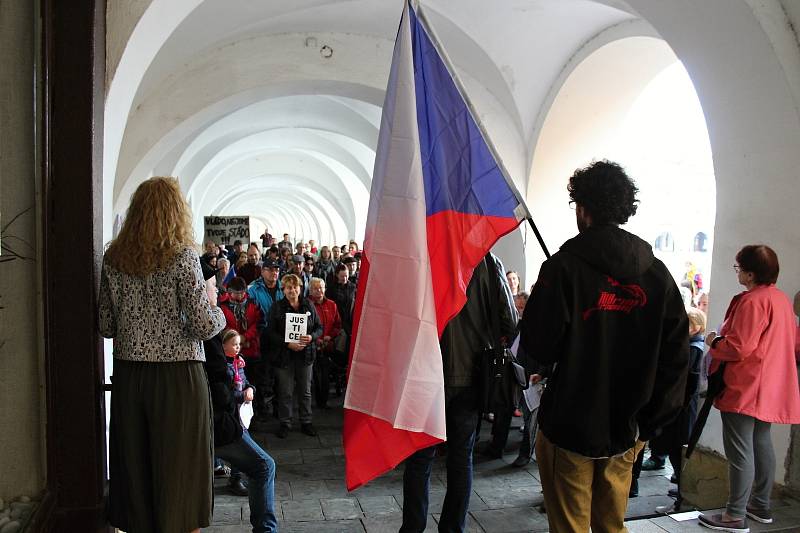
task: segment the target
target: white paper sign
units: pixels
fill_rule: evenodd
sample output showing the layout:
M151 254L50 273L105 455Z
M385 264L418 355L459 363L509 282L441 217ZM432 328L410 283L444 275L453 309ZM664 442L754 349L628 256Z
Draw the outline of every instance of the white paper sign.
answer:
M250 423L254 415L254 411L253 407L252 402L245 402L239 406L240 418L244 427L249 429Z
M526 402L528 409L532 412L539 407L541 400L543 392L543 386L541 382L536 384L530 384L528 388L523 391L524 398Z
M299 342L301 336L307 334L308 316L307 314L292 313L287 313L286 316L285 342Z

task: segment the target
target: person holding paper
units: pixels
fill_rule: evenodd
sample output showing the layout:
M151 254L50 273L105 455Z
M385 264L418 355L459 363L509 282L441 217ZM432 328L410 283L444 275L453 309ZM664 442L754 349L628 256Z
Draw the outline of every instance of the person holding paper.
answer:
M522 467L528 465L533 457L536 431L538 424L537 419L544 381L549 376L551 369L549 365L539 365L520 345L519 334L512 345L512 350L517 357L517 361L525 367L529 380L530 385L523 393L523 400L521 404L523 416L523 436L517 457L511 464L516 467ZM521 321L525 306L529 297L528 292L521 291L513 298Z
M557 253L543 263L520 325L522 346L538 363L555 365L541 400L535 448L550 530L559 531L625 532L624 522L633 464L644 444L679 414L683 403L689 359L689 324L679 290L666 266L654 256L650 244L619 227L638 211L637 187L620 165L603 159L575 172L568 180L569 203L574 206L578 235L565 242Z
M316 341L322 334L322 326L312 302L301 297L301 281L295 274L286 274L281 280L285 299L277 301L272 305L268 322L269 356L276 372L278 409L280 427L276 434L280 438L286 438L291 428L294 393L298 396L299 418L302 433L315 437L317 433L312 424L311 391L312 365L316 355Z

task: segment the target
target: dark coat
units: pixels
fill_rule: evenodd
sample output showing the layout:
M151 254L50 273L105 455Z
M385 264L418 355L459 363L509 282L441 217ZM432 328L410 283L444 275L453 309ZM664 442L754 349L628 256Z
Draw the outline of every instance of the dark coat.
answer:
M542 399L539 418L540 427L549 440L559 447L590 457L609 457L630 449L637 439L649 440L678 415L683 405L688 367L688 320L678 287L664 264L653 256L650 244L615 226L591 226L565 243L560 250L544 263L523 315L521 341L526 351L540 363L556 365Z
M270 316L267 327L269 343L267 351L271 362L277 367L286 368L292 359L302 357L307 365L312 364L316 356L316 341L322 334L323 328L313 304L310 300L301 298L299 310L294 310L285 298L274 303L270 310ZM312 342L307 345L304 350L296 352L289 349L285 340L286 313L309 313L309 318L306 333L312 337Z
M338 308L342 323L342 326L349 337L352 333L353 311L356 293L356 285L349 281L345 284L340 284L334 280L334 282L327 285L325 296L335 302Z
M501 346L504 340L509 346L516 335L516 327L517 315L502 263L493 254L489 254L476 266L466 292L467 301L459 313L447 324L440 338L440 344L442 352L444 381L445 386L461 387L478 385L477 379L480 374L482 357L484 348L495 348Z
M238 413L238 408L233 387L233 379L228 370L228 366L221 339L218 334L211 339L203 342L206 360L204 364L208 379L213 412L214 447L224 446L241 438L243 430Z
M326 261L319 260L315 265L314 272L314 276L322 279L326 281L326 284L330 284L334 275L335 264L332 260Z

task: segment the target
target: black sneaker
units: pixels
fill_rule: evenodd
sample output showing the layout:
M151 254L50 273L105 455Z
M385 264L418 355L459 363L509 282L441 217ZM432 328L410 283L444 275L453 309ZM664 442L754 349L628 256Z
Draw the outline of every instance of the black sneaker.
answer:
M291 428L288 425L282 424L277 431L276 434L277 437L283 439L287 437Z
M232 493L238 496L248 496L249 492L247 483L243 479L239 478L231 478L228 484L228 486Z
M525 456L519 456L512 462L512 466L517 467L523 467L529 464L530 462L530 458Z
M495 447L490 442L483 446L478 449L478 453L482 456L491 459L499 459L503 457L503 450L499 450Z
M306 423L308 424L302 424L301 427L301 432L306 435L314 437L318 435L317 431L315 429L311 423Z
M654 460L651 456L643 462L641 469L643 471L649 471L660 470L665 468L665 461L660 461L657 459Z
M772 523L773 519L770 511L766 510L758 509L748 506L746 509L746 515L756 521L761 523L768 524Z

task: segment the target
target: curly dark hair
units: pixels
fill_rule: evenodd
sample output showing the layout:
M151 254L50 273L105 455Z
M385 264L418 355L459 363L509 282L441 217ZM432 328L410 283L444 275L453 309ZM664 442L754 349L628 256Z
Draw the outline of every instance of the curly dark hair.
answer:
M593 163L585 168L577 169L569 180L568 189L571 201L582 206L591 215L593 224L623 224L636 213L638 201L636 197L638 189L633 181L619 164L605 160Z

